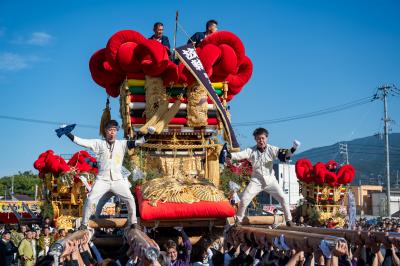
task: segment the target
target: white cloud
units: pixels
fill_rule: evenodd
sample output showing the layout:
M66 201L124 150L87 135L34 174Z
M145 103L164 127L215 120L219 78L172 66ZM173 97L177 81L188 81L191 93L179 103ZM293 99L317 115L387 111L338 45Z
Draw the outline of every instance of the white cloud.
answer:
M49 34L45 32L33 32L30 37L27 41L28 44L42 46L48 45L52 40L54 38Z
M16 36L11 42L11 43L20 44L26 44L38 46L45 46L51 43L51 41L55 38L49 34L45 32L34 32L28 36Z
M32 55L24 56L19 54L7 52L3 53L0 53L0 71L18 71L27 68L33 63L39 61L39 57Z

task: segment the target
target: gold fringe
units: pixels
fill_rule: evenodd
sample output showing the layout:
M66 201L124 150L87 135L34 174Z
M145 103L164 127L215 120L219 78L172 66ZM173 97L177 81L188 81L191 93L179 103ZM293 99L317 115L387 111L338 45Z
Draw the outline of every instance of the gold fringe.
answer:
M99 134L104 137L105 137L105 124L111 120L111 116L109 104L109 95L107 98L106 105L105 109L103 111L100 123Z

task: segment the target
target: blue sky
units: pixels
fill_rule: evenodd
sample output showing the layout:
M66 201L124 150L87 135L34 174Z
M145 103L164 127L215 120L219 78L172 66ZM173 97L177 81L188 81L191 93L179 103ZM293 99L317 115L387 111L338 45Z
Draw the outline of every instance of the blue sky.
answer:
M150 36L153 23L161 20L165 25L165 33L172 41L175 11L179 9L181 25L189 34L203 30L207 19L218 19L220 29L232 31L241 38L254 65L253 76L249 83L231 103L232 123L266 120L310 112L345 103L372 95L380 85L393 83L400 87L400 22L398 18L400 1L100 1L13 1L1 0L0 8L0 116L11 116L50 121L70 122L98 126L107 93L92 81L88 68L89 57L97 50L105 46L109 37L118 30L127 29L137 30L146 36ZM276 124L263 125L270 130L270 143L280 146L290 146L294 137L302 141L302 150L371 135L382 131L383 103L377 101L372 103L347 110L322 116ZM33 162L42 151L52 149L59 154L71 154L80 149L66 139L57 139L53 130L57 126L1 119L0 142L3 151L0 160L0 176L9 175L26 170L31 170ZM400 131L400 97L390 97L389 108L391 118L398 123L391 126L394 133ZM242 147L253 144L251 133L255 126L235 128ZM97 129L78 127L74 132L81 137L97 137ZM112 115L118 118L118 100L112 99ZM178 45L186 42L185 33L178 31Z

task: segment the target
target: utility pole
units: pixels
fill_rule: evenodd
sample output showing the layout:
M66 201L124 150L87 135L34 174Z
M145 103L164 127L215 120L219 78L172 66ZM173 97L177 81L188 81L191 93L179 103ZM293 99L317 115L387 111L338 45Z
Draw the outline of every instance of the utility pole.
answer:
M11 188L11 196L13 199L14 195L14 176L12 176L11 179L12 183Z
M348 148L347 143L339 143L339 153L342 155L343 161L342 165L343 164L349 164L348 153Z
M389 148L389 135L388 137L390 118L388 117L388 113L387 98L389 94L394 96L400 94L400 92L394 85L388 86L390 85L386 85L379 87L375 97L380 99L383 100L384 106L384 119L383 117L384 125L385 146L386 160L386 164L387 186L387 207L388 217L391 217L390 202L390 171Z

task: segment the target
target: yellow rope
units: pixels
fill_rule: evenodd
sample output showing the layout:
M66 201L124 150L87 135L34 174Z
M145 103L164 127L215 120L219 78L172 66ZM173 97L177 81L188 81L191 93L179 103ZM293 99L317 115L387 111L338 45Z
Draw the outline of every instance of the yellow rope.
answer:
M145 80L129 79L128 80L128 86L133 87L143 87L145 84ZM223 86L224 82L214 82L216 83L212 83L212 86L217 89L222 89L224 85ZM176 88L184 88L186 87L182 84L175 84L171 87Z
M146 143L141 146L141 147L145 148L156 149L161 149L159 150L166 149L172 149L176 150L189 149L194 149L209 148L217 146L221 144L201 144L197 145L189 144L191 145L179 144L158 144Z

